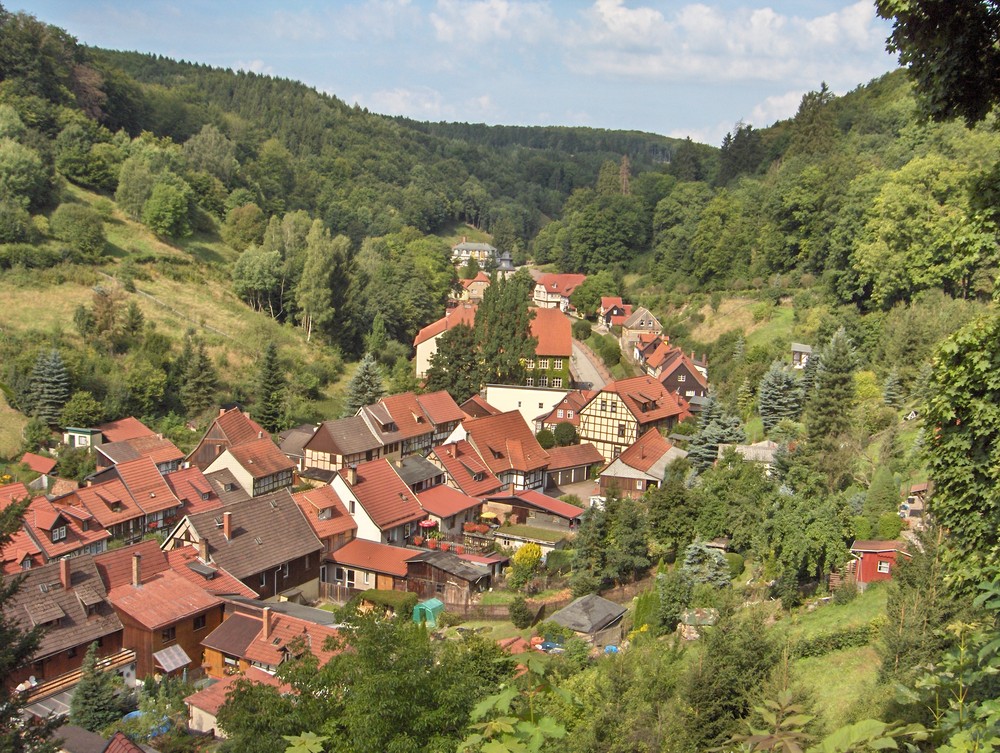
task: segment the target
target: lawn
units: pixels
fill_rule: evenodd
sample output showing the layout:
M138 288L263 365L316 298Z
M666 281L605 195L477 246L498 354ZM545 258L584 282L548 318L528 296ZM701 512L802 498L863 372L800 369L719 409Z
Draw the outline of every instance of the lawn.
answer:
M533 526L523 525L509 525L497 530L496 534L501 537L505 534L513 535L525 538L537 539L543 541L554 543L569 536L569 532Z
M28 420L25 416L9 407L3 394L0 391L0 457L14 457L18 455L21 447L22 437L22 431Z
M848 604L840 605L831 603L818 607L809 613L802 607L780 622L775 627L791 640L805 639L847 628L866 624L878 616L885 614L887 595L887 589L876 585L869 588Z
M875 684L879 663L875 648L870 646L832 652L823 656L799 659L792 664L793 681L807 691L814 711L823 727L823 731L828 733L851 721L848 715L859 697L866 697L866 690Z

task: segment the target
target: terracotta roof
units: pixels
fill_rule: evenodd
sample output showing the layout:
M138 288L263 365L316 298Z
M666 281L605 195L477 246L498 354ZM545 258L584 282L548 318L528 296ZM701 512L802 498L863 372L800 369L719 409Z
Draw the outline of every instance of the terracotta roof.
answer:
M604 312L616 307L625 308L621 296L615 296L613 297L601 297L600 310Z
M295 466L293 462L285 456L269 437L259 438L240 445L232 447L227 450L238 463L255 479L272 475L284 471L292 470Z
M87 545L96 544L109 538L112 534L98 526L88 524L88 530L84 531L79 513L85 511L75 508L76 515L71 515L60 507L56 507L44 497L36 497L30 503L24 518L24 526L35 541L42 549L47 559L55 559L64 555L76 553ZM66 536L57 542L52 542L52 530L61 526L66 526Z
M114 478L102 483L76 489L66 495L55 499L54 502L58 507L64 504L81 505L87 509L103 527L109 528L119 523L144 516L144 512L137 504L119 478Z
M274 676L258 668L251 666L241 675L232 675L216 681L199 691L184 698L186 705L203 711L212 716L217 716L219 710L226 701L230 692L238 681L243 679L255 684L266 685L284 690L291 687L282 683Z
M214 423L222 432L230 446L240 445L261 438L270 438L270 434L238 408L234 407L217 416Z
M127 417L114 421L108 422L94 428L102 433L105 442L112 443L149 436L155 436L155 432L134 417Z
M459 324L464 324L470 327L474 326L476 311L476 305L472 303L464 303L455 308L448 310L445 316L420 330L414 340L414 347L437 336Z
M97 449L115 465L141 458L148 458L157 464L183 460L184 455L170 440L157 435L151 435L109 443L101 444Z
M531 335L537 339L537 345L535 351L538 356L553 356L569 358L572 356L572 330L569 318L557 308L534 308L534 317L531 321Z
M475 394L459 406L466 417L475 418L491 415L496 415L502 412L491 405L482 397L478 394Z
M22 572L22 564L27 559L31 560L32 566L42 564L41 556L42 550L23 527L13 532L9 541L0 551L0 569L4 575L15 575Z
M43 456L27 452L21 457L20 462L28 467L33 471L40 474L49 474L54 468L57 461L52 458Z
M481 499L471 497L456 489L445 485L439 485L421 492L417 495L421 505L429 514L442 518L453 516L472 508L482 505Z
M113 735L104 749L103 753L145 753L142 747L133 742L120 731Z
M323 422L312 437L305 443L304 448L318 452L347 456L379 449L382 445L379 438L375 436L363 418L359 416L354 416L337 420Z
M207 565L199 560L197 547L191 546L173 549L165 553L168 563L172 570L209 593L219 595L237 595L255 599L260 595L217 565Z
M484 272L481 269L473 279L464 279L460 280L460 284L466 289L470 287L475 283L490 283L490 277Z
M379 402L388 412L396 426L401 439L408 439L433 433L434 427L429 417L423 410L414 392L407 392L383 397Z
M200 538L207 539L210 559L237 578L242 579L322 549L322 545L287 490L280 491L261 496L228 507L225 511L231 514L232 539L226 540L221 523L224 511L209 511L187 517Z
M555 424L566 422L579 427L580 418L579 411L599 393L593 390L573 390L568 393L553 409L550 413L541 418L542 424ZM568 416L568 410L573 412L572 418ZM558 412L563 410L563 417L559 417Z
M604 387L603 392L615 393L619 395L628 409L640 424L648 423L671 417L681 421L690 416L687 400L670 392L657 380L648 376L639 376L610 383Z
M221 508L222 502L215 489L197 466L193 465L167 474L164 478L174 494L183 504L183 514L193 514L210 510Z
M325 539L357 529L357 525L344 504L330 486L323 486L297 493L292 495L296 503L302 511L307 521L320 539Z
M372 520L382 531L400 524L424 519L425 515L414 494L395 472L388 460L383 458L356 466L357 482L352 485L348 484L352 492ZM348 469L344 469L339 472L342 479L347 482Z
M165 570L147 578L143 572L141 585L137 587L130 582L111 589L107 595L115 608L125 613L149 629L155 630L196 615L221 604L221 599L208 593L190 581L170 569Z
M516 470L525 472L545 468L549 462L549 455L539 444L531 430L525 422L519 411L513 410L499 415L465 420L462 425L468 434L469 440L494 474L498 474L508 470Z
M328 561L348 567L352 567L392 575L396 577L407 577L407 561L420 552L415 550L361 539L355 539L327 556Z
M674 446L655 429L649 429L638 440L621 453L618 459L623 463L644 472L648 471L655 464Z
M434 425L439 426L451 422L461 421L466 415L447 391L442 391L428 393L417 396L417 402Z
M852 544L850 548L852 552L885 552L896 551L905 554L907 548L905 542L894 540L855 540Z
M30 496L30 492L24 483L20 482L15 482L0 487L0 510L11 502L20 501Z
M662 367L669 361L677 358L683 354L681 350L670 346L669 339L660 339L651 353L646 358L646 364L652 368L658 368Z
M500 489L502 484L467 440L462 440L458 442L440 446L433 450L434 457L439 461L453 481L464 493L474 497L480 497Z
M624 324L633 313L633 308L632 304L626 304L623 306L624 312L620 315L612 315L609 323L613 326L623 326Z
M580 517L585 511L581 508L532 490L519 490L510 495L492 495L489 499L509 504L513 500L519 500L551 514L570 520Z
M180 507L181 503L158 470L153 460L149 458L141 458L136 460L117 464L116 469L128 492L145 513L150 514Z
M65 560L70 569L70 589L63 589L60 577L61 561L24 571L24 578L17 593L3 605L5 615L24 628L31 628L39 621L58 619L58 623L42 633L41 641L34 657L39 659L76 647L84 648L92 642L122 630L123 625L107 600L107 594L91 555L83 555ZM96 613L88 617L85 602L95 605Z
M531 644L521 636L515 636L515 637L498 640L497 643L502 649L513 655L525 653L531 651Z
M158 541L150 540L96 555L94 560L106 588L111 590L132 582L132 565L133 555L139 554L141 558L140 563L141 576L143 581L169 569L165 554L160 550Z
M546 292L552 294L558 293L560 295L568 298L576 288L586 280L586 275L580 274L544 274L536 281L536 285L543 286Z
M707 380L701 372L696 366L692 358L676 347L677 355L673 356L664 364L663 369L659 377L661 382L665 380L682 366L686 367L687 371L698 384L704 389L708 388Z
M595 446L589 443L560 447L553 447L548 450L550 456L549 471L567 469L587 465L604 465L604 458Z
M304 620L285 614L270 612L268 616L270 627L269 634L265 638L263 628L247 647L244 656L249 661L270 666L278 666L289 657L289 652L294 651L298 640L318 659L320 665L326 664L339 650L329 650L324 647L328 638L335 638L339 635L336 629Z

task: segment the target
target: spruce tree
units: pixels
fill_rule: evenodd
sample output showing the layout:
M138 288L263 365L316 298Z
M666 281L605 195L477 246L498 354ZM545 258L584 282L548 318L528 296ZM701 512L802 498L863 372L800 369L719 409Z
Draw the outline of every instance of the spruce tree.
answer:
M884 383L883 392L883 400L887 406L898 408L902 406L904 401L904 395L898 369L894 366L890 371Z
M72 697L70 709L70 719L73 724L93 732L98 732L109 725L119 720L122 714L122 703L117 682L118 678L116 674L97 670L97 645L95 641L88 649L81 668L82 674Z
M283 371L278 359L277 346L272 342L267 345L260 365L258 374L255 412L255 420L268 431L274 432L283 428L285 415L285 399L287 384Z
M191 356L183 376L180 391L181 400L190 417L198 416L214 403L218 380L216 372L205 350L204 343L199 340L194 340Z
M715 398L711 398L700 416L698 432L692 441L688 451L688 457L696 469L700 471L710 467L718 457L718 448L720 444L738 444L745 441L745 434L738 418L725 412Z
M804 418L809 439L824 446L836 444L839 438L850 429L854 395L854 379L855 353L845 330L841 327L822 351L821 364L816 377L816 388L806 407Z
M380 311L376 313L372 323L371 331L365 336L364 341L366 352L372 353L378 358L386 346L388 339L384 314Z
M381 370L372 354L366 353L360 363L357 371L348 384L346 397L342 417L348 417L356 415L361 407L375 403L385 394L384 385Z
M0 678L7 678L30 663L38 647L43 632L37 627L27 630L18 622L12 619L9 607L17 595L23 579L19 577L0 578ZM23 724L21 715L27 700L23 695L13 692L6 682L0 682L0 749L6 753L53 753L58 747L48 740L55 725L54 721L37 724ZM12 537L20 528L28 499L8 505L0 510L0 552L10 543Z
M70 396L70 381L69 376L58 350L52 349L38 355L32 374L31 412L50 426L58 426L62 410Z
M775 361L761 380L758 390L758 409L766 432L770 432L783 418L794 419L798 417L801 407L801 396L800 385L792 374L788 372L780 362Z

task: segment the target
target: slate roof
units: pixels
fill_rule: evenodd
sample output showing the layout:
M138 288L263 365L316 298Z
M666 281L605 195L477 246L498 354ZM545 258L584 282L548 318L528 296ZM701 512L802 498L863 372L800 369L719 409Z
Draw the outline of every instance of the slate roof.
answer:
M174 572L211 594L220 595L239 595L254 599L258 598L258 593L217 565L207 565L199 560L197 547L190 546L175 548L165 553L167 561Z
M375 450L382 447L381 441L375 435L361 416L354 416L332 421L325 421L320 425L315 433L305 444L305 448L318 452L347 456Z
M230 656L241 657L245 656L246 649L262 629L262 620L258 617L242 613L234 613L226 618L220 625L203 638L202 643L204 647L216 650Z
M445 485L439 485L418 493L418 500L425 511L439 518L446 518L482 505L482 500L469 496L458 490Z
M421 329L417 334L414 340L414 347L436 337L449 329L461 324L473 327L477 308L475 303L467 302L447 311L445 316Z
M128 491L139 506L145 513L150 514L179 507L181 504L157 468L153 460L149 458L140 458L136 460L116 464L116 469L118 474Z
M513 410L499 415L465 420L462 424L470 442L494 474L499 474L508 470L527 472L544 468L549 464L550 456L540 445L531 430L525 422L519 411Z
M657 331L661 329L661 325L659 321L647 308L640 306L626 319L622 326L625 328L634 328L639 326L640 322L646 322L645 328Z
M141 586L135 587L131 582L112 588L107 596L115 608L127 614L150 630L159 629L196 615L221 604L221 600L170 569L166 569L148 578L143 572Z
M346 545L327 555L327 560L340 565L392 575L396 577L406 577L407 573L406 562L415 554L415 550L361 539L354 539Z
M393 468L402 481L412 488L414 485L433 480L437 476L443 476L443 471L429 460L418 455L410 455L405 458L391 461Z
M603 465L604 458L594 445L589 443L550 448L548 452L550 456L549 471L561 470L588 465Z
M225 506L236 504L249 500L250 496L240 485L234 474L228 468L222 468L216 471L204 474L204 476L221 502Z
M461 408L447 391L440 391L422 394L416 397L418 403L431 422L436 426L459 421L465 418L465 414Z
M232 539L226 540L222 527L214 521L222 519L223 511L211 511L188 516L189 521L200 538L207 539L209 558L240 580L322 549L322 545L288 491L284 489L273 493L257 497L229 507L225 511L232 515Z
M610 383L603 388L602 392L614 393L618 394L630 412L640 425L675 416L677 421L682 421L690 415L687 400L666 390L662 383L649 376L640 376Z
M299 492L292 495L310 525L320 539L325 539L357 529L357 525L344 504L333 489L329 485Z
M472 497L480 497L498 490L502 486L499 480L467 440L462 440L457 442L439 446L432 451L433 456L441 463L452 480L460 490Z
M154 431L132 416L105 423L93 428L100 431L105 443L112 443L149 436L156 436Z
M549 619L578 633L591 634L598 632L612 625L626 613L626 608L594 594L590 594L576 599L567 606L551 615Z
M427 549L416 551L410 551L412 555L407 562L425 562L438 569L468 582L474 583L490 576L487 568L462 559L453 553Z
M53 739L61 741L60 752L73 753L104 753L107 741L99 735L74 725L64 724L56 729L53 735Z
M537 339L536 354L542 357L549 356L569 358L572 356L572 333L570 319L557 308L535 308L530 327L532 336Z
M291 458L302 458L305 454L305 446L314 436L319 427L309 424L303 424L280 433L278 445L280 450L287 456Z
M383 531L403 523L424 519L425 514L411 489L401 480L388 460L383 458L378 460L360 464L355 469L357 476L356 483L347 485L377 527ZM344 469L339 472L346 483L348 470Z
M43 632L39 646L33 658L39 659L71 648L85 646L98 639L122 630L123 626L107 599L107 594L91 555L82 555L68 560L70 571L70 589L64 589L60 580L60 561L25 571L20 589L4 606L4 614L25 629L33 628L32 612L38 620L49 614L59 619L59 624ZM97 603L97 614L88 618L84 602Z
M56 465L57 461L53 458L43 456L33 453L27 452L21 457L20 462L25 465L31 470L44 475L52 472Z
M255 479L263 478L284 471L290 471L295 467L293 462L283 454L269 436L258 439L254 439L242 444L231 447L226 451Z

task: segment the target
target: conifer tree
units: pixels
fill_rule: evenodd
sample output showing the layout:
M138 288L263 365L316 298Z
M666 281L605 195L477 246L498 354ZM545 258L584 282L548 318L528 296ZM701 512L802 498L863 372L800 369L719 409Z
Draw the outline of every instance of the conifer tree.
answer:
M6 753L52 753L58 748L47 739L52 733L54 722L35 724L24 724L20 718L27 699L22 695L12 691L5 682L0 682L0 749ZM29 663L38 647L42 633L38 627L27 630L10 616L8 607L16 596L23 581L20 577L0 579L0 677L7 678ZM26 498L0 509L0 552L9 544L12 536L21 526L22 518L28 502Z
M745 420L752 413L756 398L756 394L752 384L749 379L744 379L739 388L737 394L737 405L741 415Z
M58 426L62 410L70 396L70 383L69 376L58 350L53 349L40 353L33 369L32 376L31 412L50 426Z
M385 324L385 318L382 312L378 311L373 319L371 331L364 337L365 351L374 354L377 358L382 352L388 341L388 337Z
M714 398L710 398L700 418L700 427L689 448L688 456L695 468L700 471L711 466L718 456L718 448L720 444L737 444L745 441L745 434L738 418L725 412Z
M801 409L801 395L800 386L794 376L788 372L780 362L776 361L765 374L760 383L758 391L758 410L761 416L765 431L770 432L783 418L796 419Z
M88 649L81 668L82 674L72 697L70 711L70 719L73 724L93 732L98 732L119 719L122 713L122 704L116 680L118 675L100 670L96 667L97 659L97 645L95 641Z
M841 327L833 336L822 352L820 368L817 373L815 392L807 404L804 418L809 439L824 445L834 443L849 430L851 423L851 412L854 400L854 377L855 353L845 330Z
M436 352L430 357L430 367L427 372L427 387L428 391L446 390L458 402L462 402L478 392L483 382L480 360L476 345L474 329L464 324L459 324L440 335Z
M346 417L355 416L361 407L375 403L385 394L383 379L380 367L371 353L366 353L359 364L358 370L347 385L347 394L342 416Z
M257 401L255 407L255 420L266 429L272 432L280 430L283 426L285 414L285 399L287 384L282 368L278 360L277 346L272 342L267 345L259 368L257 384Z
M193 417L201 413L213 404L218 381L217 374L205 350L204 343L191 337L193 341L191 356L183 375L180 390L180 396L183 404L189 415Z
M493 277L476 314L475 329L477 347L484 365L483 378L489 383L520 383L523 375L525 361L534 358L537 341L531 334L531 321L533 314L529 308L531 279L519 273L508 279Z
M887 406L898 408L902 406L904 401L904 395L898 369L894 366L890 371L886 378L883 389L883 400Z

